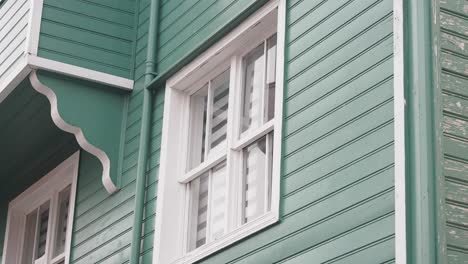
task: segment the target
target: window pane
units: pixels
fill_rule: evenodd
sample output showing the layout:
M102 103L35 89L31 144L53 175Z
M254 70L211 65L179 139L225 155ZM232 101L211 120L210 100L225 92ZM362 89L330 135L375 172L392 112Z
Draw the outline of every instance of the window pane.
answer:
M277 40L275 35L269 38L267 42L267 56L266 79L266 95L265 106L266 120L268 121L274 118L275 99L276 79L276 44Z
M211 88L213 91L211 123L210 124L211 133L210 138L210 149L212 149L226 141L227 119L228 106L229 90L229 69L223 73L214 79L211 83Z
M244 132L250 129L259 127L262 122L262 90L264 86L265 58L264 60L264 44L261 44L249 53L243 60L244 70L244 79L242 111L241 126L241 131Z
M193 168L203 162L205 157L206 126L207 118L207 111L208 89L208 84L191 96L190 101L190 138L189 169Z
M266 212L269 206L267 200L269 200L269 193L271 165L271 148L272 144L271 135L267 135L256 142L247 147L243 151L243 207L244 209L242 222L244 223L248 222Z
M54 257L64 252L65 245L68 220L69 205L70 197L70 186L69 186L59 193L59 205L57 219L57 223L55 236L54 247Z
M220 238L225 232L225 215L226 193L226 166L225 162L215 167L212 171L211 181L210 208L209 207L210 215L210 221L209 225L210 233L210 240L214 240Z
M190 183L192 207L191 210L192 211L191 218L192 223L191 226L191 242L190 249L194 249L206 244L207 224L208 200L209 177L208 172L194 180Z
M37 221L38 211L37 209L27 215L26 220L25 232L24 237L24 243L23 250L22 263L25 264L31 264L33 260L33 254L36 231Z
M35 258L36 260L43 256L44 256L46 247L47 239L48 226L49 216L49 202L48 202L40 207L39 216L38 229L36 233L36 253Z

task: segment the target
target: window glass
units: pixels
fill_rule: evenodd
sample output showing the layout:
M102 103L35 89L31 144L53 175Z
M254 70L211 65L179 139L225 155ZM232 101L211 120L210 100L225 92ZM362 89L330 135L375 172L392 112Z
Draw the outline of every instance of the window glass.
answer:
M207 84L191 96L190 101L190 117L191 121L190 128L190 136L189 169L194 168L205 160L205 151L206 131L205 129L207 121L207 113L208 91L208 85Z
M274 119L275 100L276 78L276 34L269 38L267 42L267 58L266 81L266 88L265 95L266 93L265 106L266 120L268 121Z
M225 217L226 195L226 163L224 162L219 165L213 168L211 178L210 208L209 207L210 219L209 227L210 233L210 240L214 240L220 238L225 232Z
M274 118L276 79L276 34L262 41L244 56L234 57L230 68L213 78L207 78L207 83L190 96L189 119L189 151L187 176L190 180L188 184L189 198L187 202L188 220L188 252L221 238L229 232L227 222L230 228L235 228L252 221L268 212L271 206L271 181L273 138L273 124L265 124ZM234 202L228 207L228 190L238 190L237 194L229 194L229 198ZM229 122L240 125L233 131L228 131ZM238 113L229 113L227 109L233 105ZM230 78L234 78L233 82L240 87L230 87ZM235 187L228 186L228 182L234 182ZM198 175L194 180L192 172ZM241 143L236 146L237 140Z
M243 61L244 71L243 104L242 108L241 127L241 131L244 132L250 129L259 127L262 122L262 90L264 86L265 61L264 56L264 44L261 44L244 57Z
M211 83L211 87L213 91L212 102L211 116L210 125L210 149L214 149L216 146L221 145L226 141L227 125L228 102L229 96L229 71L225 71L225 72L214 79Z
M189 170L194 168L204 162L210 154L210 151L218 147L221 148L225 147L227 132L227 120L229 92L229 69L213 79L191 96L190 101L191 116L190 127L190 145Z
M189 249L194 249L199 247L222 236L225 232L225 216L226 194L226 162L222 162L222 163L214 167L190 183L192 205L191 206L191 244Z
M246 223L268 211L269 204L270 183L272 144L271 136L267 135L247 147L243 151L243 204L243 217L242 222Z
M54 256L55 257L64 252L66 240L67 227L68 219L69 206L70 196L71 187L69 185L67 188L60 192L59 197L58 211L55 235Z
M36 260L44 256L46 248L47 240L48 225L49 219L49 202L48 202L40 207L39 216L38 229L36 232L36 245L35 258Z
M208 201L209 176L208 172L198 178L194 180L190 183L191 195L192 206L191 207L191 241L190 249L194 249L206 244L207 230Z

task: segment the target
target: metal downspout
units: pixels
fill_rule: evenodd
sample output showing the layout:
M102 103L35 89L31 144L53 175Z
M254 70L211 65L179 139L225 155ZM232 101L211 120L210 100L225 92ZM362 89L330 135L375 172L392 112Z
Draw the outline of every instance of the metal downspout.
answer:
M147 52L145 76L145 86L143 89L143 100L139 147L138 160L138 165L136 179L136 186L133 229L132 240L131 245L130 264L138 264L140 259L142 226L144 210L146 180L148 153L150 134L151 98L151 91L145 87L156 77L156 60L158 35L159 13L159 0L151 0L150 9L150 15L148 37Z
M407 134L408 142L406 147L407 157L407 250L407 263L416 264L435 264L439 253L437 243L437 179L440 167L437 151L440 143L439 126L437 119L437 79L434 72L434 55L433 36L433 10L432 1L426 0L411 0L407 2L408 11L407 38L408 88L406 92L407 102Z

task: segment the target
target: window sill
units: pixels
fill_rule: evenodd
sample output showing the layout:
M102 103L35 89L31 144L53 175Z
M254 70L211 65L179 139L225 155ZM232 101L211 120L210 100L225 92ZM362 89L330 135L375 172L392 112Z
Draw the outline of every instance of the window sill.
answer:
M232 231L221 238L217 240L202 246L188 253L184 256L169 264L190 264L200 260L240 240L245 238L270 226L278 222L279 220L278 212L273 212L271 211L244 225Z

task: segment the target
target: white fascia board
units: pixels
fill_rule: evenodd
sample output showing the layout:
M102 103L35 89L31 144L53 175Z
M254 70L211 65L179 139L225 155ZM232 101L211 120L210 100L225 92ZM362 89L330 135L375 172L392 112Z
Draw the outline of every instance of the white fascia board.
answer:
M34 69L40 69L58 73L77 78L95 82L106 85L129 91L133 89L134 81L129 79L105 73L77 66L48 59L43 58L30 54L29 54L27 58L27 62L30 67Z

